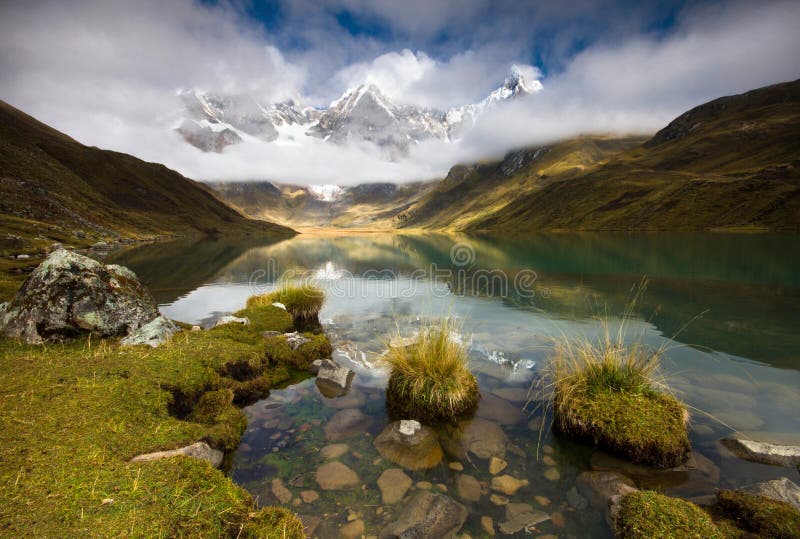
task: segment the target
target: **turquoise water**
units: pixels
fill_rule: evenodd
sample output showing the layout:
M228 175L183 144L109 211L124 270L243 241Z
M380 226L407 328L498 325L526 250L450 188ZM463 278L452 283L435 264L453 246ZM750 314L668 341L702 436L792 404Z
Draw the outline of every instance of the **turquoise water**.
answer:
M558 336L596 336L601 329L597 316L617 317L645 276L648 285L626 335L669 350L662 368L672 390L693 408L691 441L703 464L701 472L664 473L627 469L640 485L687 497L711 494L716 489L782 476L798 481L798 471L748 463L731 457L718 440L737 431L763 441L800 443L800 237L793 235L673 234L562 234L510 240L485 237L374 234L354 236L317 237L305 235L272 244L224 240L143 246L115 256L115 262L131 266L153 291L165 315L189 323L210 324L218 316L241 308L249 295L271 289L277 277L288 270L298 277L313 277L329 294L320 317L336 348L335 359L357 372L350 395L341 399L324 399L311 379L271 393L269 398L245 409L250 421L243 443L232 459L230 474L265 504L276 503L270 481L279 477L293 495L288 504L304 517L319 517L318 537L335 537L339 526L354 518L365 521L367 535L376 534L397 512L397 506L384 506L375 479L392 464L380 459L371 441L387 423L383 393L387 374L380 361L387 339L398 332L410 336L424 321L450 314L459 320L461 338L470 345L470 368L477 374L483 397L476 417L499 425L509 444L507 474L530 481L510 501L528 503L552 517L530 533L580 537L609 535L601 511L585 506L574 495L575 477L584 470L610 466L606 457L553 436L534 405L525 406L525 396ZM322 462L318 451L327 444L323 431L326 421L343 408L359 408L370 420L362 432L340 442L350 447L341 460L359 474L359 488L328 493L318 488L313 474ZM417 487L438 489L457 499L452 456L441 465L425 472L408 472ZM479 518L489 516L497 523L505 520L505 508L491 503L486 487L478 503L467 504L470 513L464 530L474 537L484 536ZM485 461L474 458L460 462L482 484L492 481ZM303 490L315 490L321 497L311 503L299 502Z

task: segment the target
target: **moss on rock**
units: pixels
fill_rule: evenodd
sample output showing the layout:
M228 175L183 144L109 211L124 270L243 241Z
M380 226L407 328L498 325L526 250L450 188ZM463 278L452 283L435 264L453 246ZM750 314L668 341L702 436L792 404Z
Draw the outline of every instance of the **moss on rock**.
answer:
M722 490L717 493L717 507L723 517L731 520L739 527L766 537L778 539L787 539L800 537L800 511L785 502L770 499L763 496L738 491Z
M294 349L289 343L285 335L277 335L265 338L266 355L273 363L288 365L301 370L308 370L314 360L330 357L333 351L331 343L325 334L315 334L307 332L301 334L306 341Z
M723 539L723 534L706 513L694 504L685 500L668 497L652 491L638 491L626 495L622 498L615 520L615 532L620 539L670 539L674 538Z
M665 468L675 467L686 460L691 449L686 426L687 413L685 407L671 396L650 391L636 394L608 389L600 389L583 395L572 395L566 407L559 402L560 396L556 394L555 417L554 426L561 433L569 437L588 440L596 446L635 462Z

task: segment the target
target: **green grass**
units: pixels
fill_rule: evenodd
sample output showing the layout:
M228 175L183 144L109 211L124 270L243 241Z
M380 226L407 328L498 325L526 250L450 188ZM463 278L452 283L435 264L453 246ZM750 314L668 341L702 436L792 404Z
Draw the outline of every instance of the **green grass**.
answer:
M641 491L627 494L621 501L615 524L618 539L671 539L675 538L698 539L723 539L723 535L708 515L695 505L682 499L672 498L650 491Z
M464 343L455 341L451 336L456 328L451 319L444 319L440 324L422 328L416 340L408 346L389 346L385 360L392 370L387 386L387 406L391 414L401 419L417 419L428 422L447 421L471 411L476 407L480 397L477 381L467 367L468 351Z
M5 339L0 340L0 531L8 536L127 536L172 537L176 536L285 537L302 537L300 521L283 509L256 510L249 495L210 465L184 457L145 463L129 463L136 454L179 447L201 439L228 452L238 444L246 422L235 402L292 377L292 368L269 357L262 330L288 331L293 326L289 314L275 307L254 307L236 314L251 317L251 326L228 325L206 331L180 333L160 348L120 348L115 340L95 341L88 338L58 345L28 346Z
M543 388L545 402L552 407L555 429L567 437L584 440L631 461L666 468L675 466L685 461L690 450L687 428L688 413L684 405L667 393L660 374L660 363L665 349L655 349L635 341L626 343L626 331L635 306L645 287L643 282L627 306L617 330L612 332L607 319L601 319L603 331L598 340L561 338L555 345L554 351L545 366L545 378L550 381Z
M318 314L325 301L325 292L317 286L305 283L297 285L286 283L282 283L277 290L267 294L251 297L248 301L248 307L263 305L270 305L276 302L282 303L295 320L296 323L304 321L313 321L318 319Z
M737 491L722 490L717 493L717 506L723 517L731 520L739 527L755 533L762 537L781 539L787 539L800 537L800 511L786 503L769 499L765 497Z

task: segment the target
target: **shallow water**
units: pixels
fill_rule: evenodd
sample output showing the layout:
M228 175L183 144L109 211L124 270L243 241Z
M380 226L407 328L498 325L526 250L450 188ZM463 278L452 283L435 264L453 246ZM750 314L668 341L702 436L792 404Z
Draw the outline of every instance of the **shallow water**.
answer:
M113 262L130 265L151 288L165 315L185 322L209 324L218 316L241 308L249 295L271 289L277 276L290 269L300 276L314 276L330 296L320 316L336 348L335 359L357 372L350 395L336 400L322 398L312 379L271 393L269 398L246 408L250 426L231 464L231 476L266 504L275 503L269 484L279 476L297 500L302 490L316 490L321 497L312 503L289 502L300 515L323 517L316 535L335 538L338 526L357 515L366 522L366 535L376 534L397 512L397 506L384 506L375 481L382 471L396 466L380 458L371 441L387 423L383 392L387 374L379 365L386 340L398 332L411 336L422 321L450 314L459 319L461 337L470 343L470 366L478 377L483 397L476 416L500 425L509 439L508 466L503 472L530 482L510 500L528 503L552 516L530 533L581 537L611 535L599 510L584 507L573 489L578 473L607 464L609 460L581 446L560 440L543 427L534 404L525 408L527 391L552 346L553 336L598 334L597 314L619 315L644 275L649 279L647 289L627 332L628 337L669 347L663 373L673 391L693 408L691 440L705 472L659 474L644 470L628 470L641 485L685 496L712 494L714 490L782 476L798 481L798 471L743 462L729 455L717 441L736 430L765 441L800 443L800 237L792 235L670 234L561 234L509 240L483 237L375 234L327 237L302 236L269 245L224 240L144 246L116 255ZM319 489L313 475L322 462L318 450L327 444L322 428L342 408L358 408L372 419L369 427L345 441L350 449L341 460L360 475L360 489L327 493ZM505 508L492 504L486 491L477 504L467 504L470 514L464 530L474 537L484 536L479 517L491 516L496 523L505 520ZM455 477L447 456L441 465L429 471L408 473L416 482L428 482L457 499ZM474 457L462 461L465 471L483 483L491 481L486 462Z

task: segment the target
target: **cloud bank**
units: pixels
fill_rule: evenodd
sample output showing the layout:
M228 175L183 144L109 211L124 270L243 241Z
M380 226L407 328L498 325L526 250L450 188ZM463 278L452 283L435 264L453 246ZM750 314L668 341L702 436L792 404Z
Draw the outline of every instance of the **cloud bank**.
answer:
M713 98L799 77L800 5L796 2L712 2L676 11L668 28L648 29L637 12L603 11L604 2L566 2L561 10L517 2L367 2L359 0L296 1L282 6L278 20L267 26L236 4L209 5L183 0L165 3L148 0L135 4L89 0L71 2L25 2L0 4L0 98L84 143L130 153L146 160L161 162L193 178L213 180L271 180L304 184L429 179L443 176L453 164L495 157L511 149L586 133L653 133L684 110ZM184 143L173 130L181 112L176 92L187 87L222 93L245 93L267 102L299 97L319 106L363 82L375 83L397 102L441 108L477 101L501 83L510 64L543 63L527 69L544 84L543 92L487 112L464 138L452 143L429 141L412 147L409 159L389 163L377 149L368 145L340 147L309 136L282 143L250 143L227 148L223 154L205 154ZM340 22L342 9L357 19L357 32ZM585 13L600 16L597 26L585 25ZM590 43L585 47L574 46L580 36ZM600 22L614 31L599 32Z

